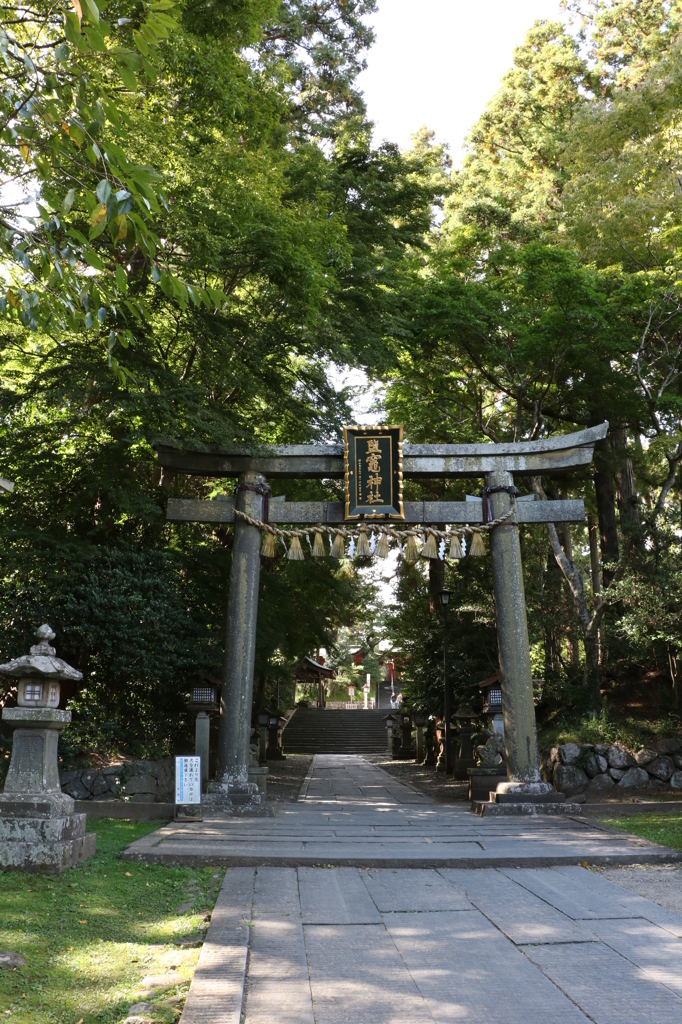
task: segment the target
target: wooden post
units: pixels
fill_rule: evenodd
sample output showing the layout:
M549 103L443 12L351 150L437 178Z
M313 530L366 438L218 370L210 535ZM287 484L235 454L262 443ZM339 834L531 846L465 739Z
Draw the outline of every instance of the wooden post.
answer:
M256 632L259 587L261 531L238 517L235 521L226 628L226 640L219 728L217 782L209 786L210 792L223 794L233 801L248 800L253 795L248 780ZM235 508L255 519L262 520L264 500L268 492L265 477L253 471L245 471L239 475Z
M502 697L508 782L499 784L497 791L504 801L546 799L552 790L551 784L541 782L533 694L533 690L519 532L516 522L507 522L492 529L490 539ZM509 492L501 490L490 495L491 518L496 519L508 512L513 499ZM513 475L506 471L495 471L485 475L486 487L513 488Z

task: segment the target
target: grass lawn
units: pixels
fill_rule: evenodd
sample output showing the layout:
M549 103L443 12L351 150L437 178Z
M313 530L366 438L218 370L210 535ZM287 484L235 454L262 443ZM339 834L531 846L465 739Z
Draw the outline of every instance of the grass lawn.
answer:
M225 871L214 869L171 868L123 862L118 856L127 844L158 828L163 823L100 819L88 823L88 830L97 832L97 853L88 861L56 878L10 872L0 874L0 950L21 954L28 964L15 970L0 969L0 1020L21 1024L111 1024L124 1020L132 1002L153 1002L155 1010L144 1013L156 1021L170 1024L179 1017L199 953L199 948ZM170 975L162 990L141 984L147 975Z
M599 818L603 823L674 849L682 851L682 813L644 813L621 818Z

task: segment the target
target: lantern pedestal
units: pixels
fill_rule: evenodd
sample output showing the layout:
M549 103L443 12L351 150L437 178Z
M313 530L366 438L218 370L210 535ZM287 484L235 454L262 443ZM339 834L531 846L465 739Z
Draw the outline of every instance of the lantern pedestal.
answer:
M489 768L479 767L469 767L466 772L469 782L469 801L484 801L489 800L490 792L494 792L499 784L507 781L506 768L502 767Z
M61 792L58 773L57 747L59 730L71 721L71 712L50 708L3 708L3 721L14 728L12 755L4 790L0 797L0 869L57 874L87 858L95 852L96 835L85 833L86 815L74 813L75 805L71 797Z

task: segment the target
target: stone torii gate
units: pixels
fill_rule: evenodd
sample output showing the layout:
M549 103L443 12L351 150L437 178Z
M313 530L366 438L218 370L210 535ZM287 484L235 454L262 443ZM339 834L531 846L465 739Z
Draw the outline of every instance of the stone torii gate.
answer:
M214 799L232 805L251 801L248 771L260 562L261 530L235 515L235 508L253 519L282 527L344 523L344 503L269 501L268 479L315 478L344 478L344 444L315 444L218 451L203 451L157 446L157 458L164 471L211 477L237 477L235 497L215 500L169 499L167 513L168 520L217 524L235 523L228 605L219 738L219 765L216 783L211 784ZM516 515L491 530L490 542L503 706L508 781L498 786L497 802L548 802L564 798L552 793L551 784L541 782L518 523L580 522L585 520L583 500L516 502ZM403 444L403 474L406 479L483 478L486 488L494 489L489 498L492 519L499 519L512 509L514 476L555 475L590 465L595 443L607 435L608 422L580 432L531 442L492 444ZM483 522L482 502L405 502L403 522L393 525L474 524ZM369 525L381 528L381 519Z

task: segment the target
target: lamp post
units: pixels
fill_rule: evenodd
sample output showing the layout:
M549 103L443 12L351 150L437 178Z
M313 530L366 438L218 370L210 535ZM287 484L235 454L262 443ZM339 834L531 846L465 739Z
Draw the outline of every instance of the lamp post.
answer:
M451 715L450 692L448 673L447 644L447 610L452 592L447 589L442 589L438 595L443 613L443 634L444 656L443 668L444 676L444 719L445 769L447 775L453 774L452 757L450 738L450 721Z

